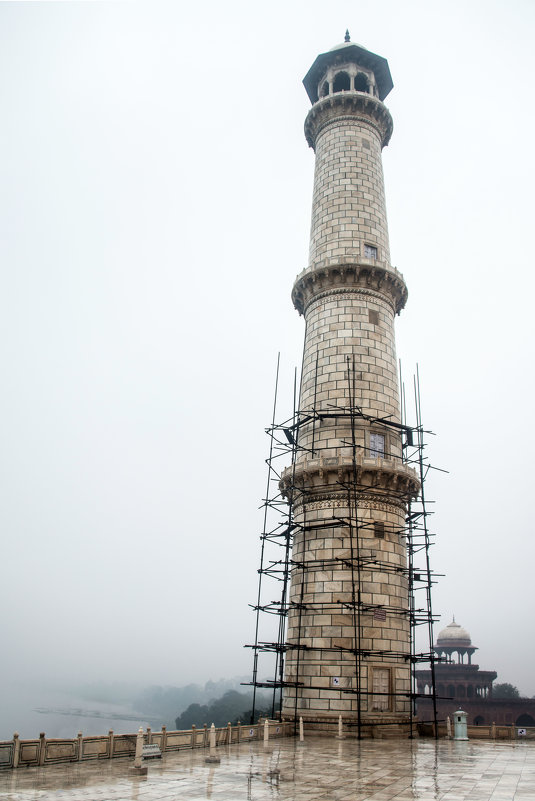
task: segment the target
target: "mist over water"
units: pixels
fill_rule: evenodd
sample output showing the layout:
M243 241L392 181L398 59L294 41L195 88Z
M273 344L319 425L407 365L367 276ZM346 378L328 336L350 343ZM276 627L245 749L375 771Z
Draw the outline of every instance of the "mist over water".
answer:
M0 706L0 739L11 739L15 731L23 739L36 739L42 731L49 738L75 738L80 730L84 736L104 735L111 729L117 734L130 734L148 726L159 731L164 724L170 730L176 729L176 719L193 704L203 719L198 718L192 721L199 725L210 722L206 705L227 699L227 711L231 720L244 709L250 709L251 703L247 698L249 675L181 685L140 685L100 681L76 686L53 684L39 686L31 683L17 682ZM233 708L238 694L238 707ZM232 701L228 702L228 694L232 696Z
M18 686L3 700L0 718L0 739L11 739L15 731L24 739L36 739L41 731L51 738L75 738L80 730L86 736L107 734L110 729L117 733L136 733L140 726L145 728L150 725L154 729L158 729L168 721L148 718L141 713L136 713L130 704L116 704L105 701L91 700L73 692L48 689L38 690Z

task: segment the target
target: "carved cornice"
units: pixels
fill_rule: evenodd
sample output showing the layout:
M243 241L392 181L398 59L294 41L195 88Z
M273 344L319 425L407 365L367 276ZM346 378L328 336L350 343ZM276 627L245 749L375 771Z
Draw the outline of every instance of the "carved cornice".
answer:
M305 136L310 147L314 148L319 134L327 126L345 119L352 121L361 121L376 129L382 147L386 146L390 140L393 129L393 122L390 113L384 104L378 99L366 93L348 91L330 95L316 102L309 111L305 121Z
M311 459L306 458L284 471L279 484L282 496L292 500L296 506L311 503L344 501L342 489L348 487L357 489L357 505L362 497L363 508L376 508L379 503L403 509L409 500L418 496L420 484L415 470L394 460L378 458L374 459L359 456L354 465L351 458L341 457L323 457Z
M306 496L303 495L302 503L304 503L308 512L328 509L347 510L341 514L347 513L348 500L346 491L317 493L307 491ZM360 492L357 497L358 509L365 509L382 511L393 514L406 513L406 500L401 498L386 498L382 495Z
M362 260L357 262L314 265L306 269L298 275L292 290L292 301L298 312L303 314L312 300L324 296L346 292L365 294L378 294L390 304L394 313L399 314L406 304L408 292L402 273L382 262L373 262L369 260Z

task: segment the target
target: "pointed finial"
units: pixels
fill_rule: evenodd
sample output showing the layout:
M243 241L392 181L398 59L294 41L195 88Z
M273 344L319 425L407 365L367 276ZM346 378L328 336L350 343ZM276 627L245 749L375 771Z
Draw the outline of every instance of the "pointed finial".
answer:
M344 41L346 42L350 42L350 36L348 28L347 30L346 28L345 37Z

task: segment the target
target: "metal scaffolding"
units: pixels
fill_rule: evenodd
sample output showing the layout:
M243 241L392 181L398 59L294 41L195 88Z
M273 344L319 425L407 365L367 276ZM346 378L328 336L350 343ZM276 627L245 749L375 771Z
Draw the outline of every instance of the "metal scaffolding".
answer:
M347 360L347 405L302 411L296 406L297 376L294 377L294 410L290 418L280 423L276 423L280 357L277 363L272 422L266 430L269 437L266 492L263 501L263 522L257 599L253 606L256 616L254 644L245 646L253 649L252 681L246 683L253 686L252 723L257 711L257 688L270 689L270 717L281 720L283 690L292 687L295 697L294 724L297 725L297 703L299 688L303 686L299 673L301 654L307 650L350 653L355 665L355 687L341 688L338 692L357 696L355 734L362 736L361 697L378 694L360 687L361 667L368 659L379 658L384 662L409 661L411 666L410 693L397 693L391 689L386 695L410 697L409 736L415 733L415 702L418 696L414 672L417 664L428 663L431 667L434 733L438 733L435 687L435 665L437 657L433 649L433 622L431 591L437 577L430 567L430 550L434 537L429 525L430 503L425 494L425 480L432 467L426 455L427 437L433 433L423 428L418 370L414 378L414 424L408 424L405 387L401 379L401 422L365 414L355 401L354 362ZM358 448L354 429L358 421L373 423L374 427L396 430L402 440L401 462L416 469L420 483L418 498L406 498L406 515L403 529L399 532L406 544L406 566L394 566L361 548L362 533L373 524L359 514L359 494L365 488L359 483ZM303 450L299 443L301 431L312 432L312 446L306 453L318 454L314 433L316 426L330 416L349 423L350 438L346 444L352 453L352 468L339 486L347 495L347 515L331 517L323 523L325 528L343 527L348 531L351 545L349 556L329 559L306 560L292 557L293 540L299 531L304 537L319 530L322 524L316 520L310 525L302 514L296 522L295 506L309 490L295 479L296 463ZM301 580L301 598L290 601L290 583L293 572L344 567L351 575L351 598L345 603L310 602L303 597L305 581ZM337 614L342 607L351 613L353 621L353 647L314 648L301 642L301 616L308 611ZM367 614L378 620L400 616L410 619L410 653L362 648L362 616ZM362 599L362 572L371 569L405 576L408 589L407 604L402 606L372 604ZM298 613L297 641L289 645L286 638L289 610ZM296 653L296 671L292 681L284 681L285 658L290 649ZM416 630L423 627L425 650L417 650ZM284 474L284 497L280 484Z

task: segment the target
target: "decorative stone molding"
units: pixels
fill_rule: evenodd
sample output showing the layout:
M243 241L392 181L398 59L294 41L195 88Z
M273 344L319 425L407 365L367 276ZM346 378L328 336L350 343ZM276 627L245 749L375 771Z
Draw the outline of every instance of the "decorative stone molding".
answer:
M393 122L390 113L384 104L378 99L366 93L354 91L348 91L333 94L325 97L314 104L307 115L304 128L305 136L310 147L314 149L318 136L323 129L330 124L344 119L363 122L376 130L383 147L389 144L393 129Z
M405 499L396 499L388 498L388 502L381 496L359 492L357 496L357 504L359 509L366 509L380 511L393 514L399 514L400 510L404 513L406 512L406 503ZM338 509L345 508L347 513L347 492L343 493L329 493L322 496L314 493L312 500L308 494L303 499L308 512L329 509Z
M378 294L389 302L396 315L404 308L409 293L401 273L385 263L363 260L358 262L346 263L338 262L334 264L311 266L298 275L292 290L292 300L295 308L300 314L304 313L312 300L324 296L341 293Z
M292 499L296 507L334 498L338 501L344 501L340 485L358 486L357 500L360 496L361 490L365 492L364 502L373 505L379 500L384 503L404 509L407 501L418 496L420 485L415 469L388 459L371 459L358 456L354 466L351 458L337 457L306 459L283 471L279 485L282 495L288 499Z

